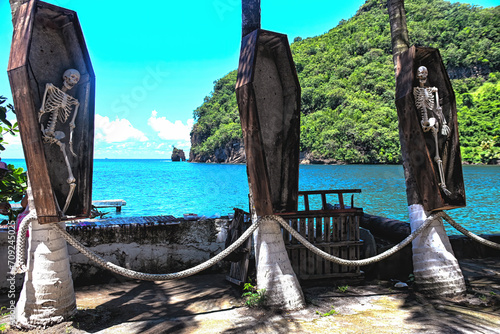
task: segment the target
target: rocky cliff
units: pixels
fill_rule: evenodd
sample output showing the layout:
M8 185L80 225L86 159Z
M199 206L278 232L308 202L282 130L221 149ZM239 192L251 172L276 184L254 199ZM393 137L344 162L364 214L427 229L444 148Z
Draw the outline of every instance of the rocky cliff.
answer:
M213 154L195 154L191 149L189 160L191 162L220 163L246 163L246 158L243 141L238 140L233 140L222 147L216 148ZM192 147L198 144L196 141L196 137L192 135L191 139L191 143Z

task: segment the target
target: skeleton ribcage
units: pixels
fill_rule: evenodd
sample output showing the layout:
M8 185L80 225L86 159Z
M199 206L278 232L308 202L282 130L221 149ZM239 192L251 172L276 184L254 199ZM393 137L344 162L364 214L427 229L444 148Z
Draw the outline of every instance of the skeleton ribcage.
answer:
M415 102L416 106L418 110L422 111L425 104L426 110L430 111L434 110L435 100L434 95L432 91L432 88L428 88L414 87L413 94L414 92ZM426 99L425 89L427 92L427 97Z
M49 88L44 108L44 113L49 113L53 114L50 121L55 121L54 113L57 113L57 118L60 122L65 123L70 114L74 105L76 106L77 100L62 91L56 87L53 86ZM50 127L53 124L49 124Z

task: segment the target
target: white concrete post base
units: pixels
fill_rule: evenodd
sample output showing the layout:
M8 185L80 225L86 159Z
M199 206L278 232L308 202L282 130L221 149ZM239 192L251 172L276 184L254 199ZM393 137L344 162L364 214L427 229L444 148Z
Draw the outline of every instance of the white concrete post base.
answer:
M257 279L258 289L266 289L266 305L275 308L286 310L295 310L305 308L305 301L304 296L297 278L292 268L284 243L280 228L277 222L271 221L262 221L261 224L254 234L254 239L256 252Z
M25 274L24 284L15 310L15 319L17 327L31 328L35 326L49 326L66 320L76 312L76 302L71 275L66 241L48 225L43 225L33 222L30 232L27 266L28 270Z
M22 290L14 314L15 326L23 328L31 328L39 326L49 326L66 320L76 312L76 301L71 274L67 246L66 242L57 231L52 229L52 224L40 225L37 221L33 221L29 229L27 268ZM35 208L30 185L28 181L28 200L31 210ZM65 223L59 223L64 229Z
M453 296L465 293L466 289L464 278L458 263L455 257L441 219L440 218L433 221L430 226L414 239L412 243L414 275L418 290L427 295L434 296ZM412 232L422 225L425 220L430 214L424 211L423 205L416 204L409 206L410 223Z

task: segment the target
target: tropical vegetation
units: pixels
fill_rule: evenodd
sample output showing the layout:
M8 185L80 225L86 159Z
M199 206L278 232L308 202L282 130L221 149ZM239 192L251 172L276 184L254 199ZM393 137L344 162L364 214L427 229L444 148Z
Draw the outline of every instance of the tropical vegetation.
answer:
M17 168L11 164L7 164L8 171L4 172L0 171L3 175L0 179L0 203L3 203L12 201L17 202L21 200L26 190L27 184L27 176L25 171L21 168ZM5 147L8 143L3 139L6 134L16 135L19 131L17 122L13 124L7 119L7 113L10 111L14 113L14 107L10 104L3 106L6 100L3 96L0 96L0 151L4 151ZM10 221L15 217L16 213L12 212L9 217Z
M316 159L350 163L401 163L397 117L394 101L395 84L388 13L385 0L367 0L350 20L343 20L334 28L320 36L308 38L294 37L291 47L302 90L301 123L301 151ZM405 4L410 40L410 44L438 48L449 73L456 94L459 128L463 161L473 163L487 163L500 158L500 123L499 119L500 101L500 7L485 8L440 0L406 0ZM214 90L194 112L195 124L192 131L192 154L208 158L218 149L241 139L242 134L235 94L236 70L214 82Z

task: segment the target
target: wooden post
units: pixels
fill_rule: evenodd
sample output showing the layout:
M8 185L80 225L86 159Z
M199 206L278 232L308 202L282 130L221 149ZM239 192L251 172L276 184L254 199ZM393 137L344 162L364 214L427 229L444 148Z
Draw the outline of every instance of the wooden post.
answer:
M261 28L261 13L260 0L242 0L242 37L244 37L253 31Z
M460 152L458 144L458 130L456 120L456 109L453 117L454 98L453 91L440 57L439 53L425 52L418 53L416 47L408 48L408 35L403 0L388 0L396 80L396 104L398 112L400 140L409 209L410 223L412 232L421 226L433 210L442 210L465 205L465 195L462 178ZM418 289L429 295L453 295L465 292L465 283L458 262L455 258L441 219L437 219L412 242L414 273ZM443 147L448 152L446 174L453 184L452 196L447 196L441 192L438 184L436 167L433 160L434 152L430 153L416 110L413 89L418 81L414 80L417 67L424 63L433 67L433 77L440 77L438 87L444 95L447 111L443 110L450 118L451 136Z
M245 145L249 186L253 219L283 211L295 211L297 207L298 194L299 141L300 121L300 86L286 35L276 33L260 29L260 0L242 0L243 15L242 40L236 88L236 94ZM279 224L272 221L263 221L254 234L258 288L266 290L268 305L289 310L303 308L305 303L303 294L288 257Z
M21 5L29 1L30 0L9 0L11 8L12 20L13 25L15 24L17 13L18 10Z
M393 60L396 65L398 55L405 51L409 49L409 41L405 10L404 7L404 0L388 0L388 6L390 22L391 36L391 40L393 51Z

